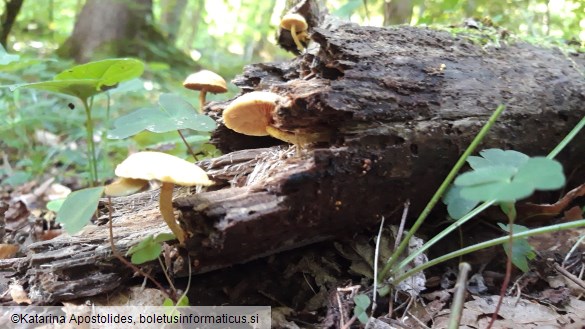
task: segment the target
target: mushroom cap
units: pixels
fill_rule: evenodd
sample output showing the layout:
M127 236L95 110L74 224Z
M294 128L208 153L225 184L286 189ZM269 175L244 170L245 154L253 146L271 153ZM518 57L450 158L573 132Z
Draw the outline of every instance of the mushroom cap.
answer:
M211 71L207 70L203 70L189 75L183 83L183 87L194 90L204 90L208 92L215 93L223 93L227 92L227 88L226 81L219 75Z
M115 173L118 177L147 180L151 180L155 179L162 182L178 184L184 186L204 185L208 186L213 184L203 169L194 164L180 158L165 153L145 151L132 154L116 167Z
M294 13L292 14L287 14L282 18L280 23L280 27L287 30L291 30L292 25L295 25L295 29L297 33L307 30L308 26L307 22L303 16L299 14Z
M270 124L272 113L275 108L277 103L282 97L275 93L263 91L254 91L243 95L234 100L230 105L225 108L222 115L225 126L230 129L242 134L254 136L267 136L266 127Z

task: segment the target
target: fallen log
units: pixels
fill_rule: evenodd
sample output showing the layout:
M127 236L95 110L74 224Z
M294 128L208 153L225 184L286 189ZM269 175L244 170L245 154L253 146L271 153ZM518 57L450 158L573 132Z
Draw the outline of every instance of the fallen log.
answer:
M198 193L183 188L174 203L183 227L189 236L186 243L193 271L200 273L331 238L347 235L375 224L384 216L391 219L407 198L411 200L411 214L416 214L428 200L458 157L498 105L503 104L508 108L482 144L482 148L497 147L517 150L532 155L545 155L585 114L585 55L542 48L524 43L483 45L445 31L411 27L381 28L342 23L325 22L309 30L313 45L308 52L288 62L249 65L234 82L244 91L270 90L286 98L274 114L273 123L278 128L293 132L327 132L331 140L311 146L298 154L286 146L266 146L282 144L272 138L243 136L221 126L221 112L229 102L211 104L205 111L220 123L212 140L226 155L199 163L217 183L212 189ZM33 244L26 258L0 264L3 271L16 266L18 281L28 284L29 294L35 303L47 303L112 291L132 274L112 258L106 226L91 226L81 234ZM117 247L123 252L147 235L167 231L156 210L156 190L114 200L114 229ZM559 156L569 169L583 164L584 138L578 138ZM184 253L175 259L173 271L184 272L187 260ZM108 217L102 209L100 218Z

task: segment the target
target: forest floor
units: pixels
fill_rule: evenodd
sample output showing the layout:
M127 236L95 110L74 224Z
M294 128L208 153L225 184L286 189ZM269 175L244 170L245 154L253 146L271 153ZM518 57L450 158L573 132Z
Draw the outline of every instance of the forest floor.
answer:
M356 232L351 239L316 244L227 268L194 276L188 289L188 295L191 305L272 305L272 325L276 328L340 328L352 318L355 294L372 292L373 258L377 232ZM585 270L582 244L579 238L585 231L575 229L531 238L530 242L538 255L530 264L530 271L523 273L517 269L513 271L511 283L493 328L582 328L585 321L585 284L581 279ZM50 181L33 182L13 188L5 186L0 190L0 209L4 213L3 243L0 247L0 257L4 259L26 256L29 243L58 237L63 233L53 221L54 214L45 208L46 201L60 195L66 188ZM424 290L419 293L396 292L392 297L378 297L376 310L371 323L376 328L445 328L451 315L451 307L457 274L457 261L432 268L423 275ZM486 328L495 310L506 269L506 256L501 247L494 247L462 259L472 265L463 312L460 322L460 328ZM99 305L129 305L162 304L163 294L149 285L141 287L144 278L138 277L125 283L124 287L115 294L80 299L71 303L83 303L88 300ZM478 220L431 250L430 258L472 241L481 241L502 233L494 224L484 220ZM0 284L3 305L26 304L31 300L11 283L10 272L6 267ZM391 228L382 232L381 255L393 247L393 234ZM433 235L441 226L426 228L421 239ZM186 290L187 278L176 278L175 286ZM571 220L575 215L575 210L557 221ZM357 320L352 327L358 327Z

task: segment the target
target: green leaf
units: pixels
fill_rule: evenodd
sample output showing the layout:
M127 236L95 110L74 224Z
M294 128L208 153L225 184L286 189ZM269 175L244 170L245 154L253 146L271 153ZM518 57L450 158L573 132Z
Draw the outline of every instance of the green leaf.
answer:
M536 190L553 190L564 186L565 180L561 164L554 160L542 157L531 158L519 152L490 149L481 152L483 157L474 157L469 163L476 169L461 175L455 179L454 184L461 187L460 196L465 199L472 201L487 201L491 200L511 202L530 196Z
M6 65L19 60L21 56L13 54L8 54L5 49L1 44L0 47L0 65Z
M490 167L483 167L479 169L469 172L464 173L457 177L454 183L458 186L471 186L488 183L505 181L509 181L513 175L517 172L517 169L512 167L506 166L492 166Z
M47 203L46 206L47 209L56 213L58 213L63 204L66 199L67 198L59 198L61 199L52 200Z
M565 179L562 166L558 161L542 157L535 157L529 159L523 166L519 168L518 173L514 176L514 181L519 182L527 182L534 186L535 189L542 190L554 190L562 187L565 183Z
M67 95L76 97L83 100L102 92L96 88L100 81L96 79L79 79L75 80L71 80L55 81L50 81L18 85L16 88L22 87L48 91Z
M140 76L144 70L144 63L138 60L129 58L122 58L118 59L109 59L87 63L73 67L58 74L54 78L54 80L65 81L69 80L84 79L99 80L98 84L96 85L96 89L101 90L106 87L112 87L123 81L131 80Z
M216 124L214 120L206 116L198 114L196 110L186 101L177 95L169 94L162 94L159 99L160 108L142 108L119 118L114 123L114 128L108 134L108 138L113 139L123 139L134 135L144 130L146 130L157 133L163 133L183 129L190 129L202 132L209 132L215 130Z
M443 197L443 203L447 205L448 214L452 218L456 220L461 218L467 214L476 207L479 201L469 200L461 197L460 192L462 187L453 185L452 184Z
M367 323L369 318L366 312L366 311L371 303L370 299L367 295L363 294L359 294L353 298L355 305L354 309L354 313L358 319L361 323L365 324Z
M131 262L134 264L142 264L154 260L158 258L162 251L162 242L171 240L176 238L173 234L163 233L156 236L149 235L143 240L136 245L132 247L128 250L127 255L131 255Z
M99 200L105 187L101 186L100 187L88 188L72 192L66 199L61 206L57 216L56 221L62 224L67 233L74 234L80 231L90 220L94 214L97 208Z
M528 261L532 260L536 257L536 253L532 247L528 242L527 238L514 238L512 245L512 255L510 255L509 244L504 244L503 246L506 253L511 258L514 265L524 272L529 272L529 266ZM528 228L520 225L513 224L512 229L514 234L519 233L529 230ZM509 232L509 225L498 223L498 224L503 231Z
M353 298L354 300L355 305L360 307L365 310L369 307L371 303L370 299L367 295L363 294L358 294Z
M41 82L17 85L10 88L13 90L20 87L44 90L76 97L85 100L108 89L115 87L118 83L136 78L141 75L144 70L144 65L141 61L133 59L121 58L123 59L111 59L93 62L76 66L57 74L52 81Z

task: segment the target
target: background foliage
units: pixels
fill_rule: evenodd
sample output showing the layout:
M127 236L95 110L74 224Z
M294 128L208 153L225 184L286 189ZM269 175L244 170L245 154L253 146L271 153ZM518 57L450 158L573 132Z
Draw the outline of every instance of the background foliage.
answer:
M204 68L218 72L229 81L248 63L289 59L293 56L276 47L276 32L279 20L287 6L287 0L153 0L151 24L171 43L193 60L192 71ZM580 0L368 0L331 0L325 1L329 12L361 24L382 25L398 22L416 25L460 26L465 19L473 18L479 22L494 24L523 37L562 43L569 42L583 44L585 37L585 2ZM2 183L16 185L44 174L55 176L64 181L85 171L86 165L83 142L85 117L75 100L32 89L19 89L13 92L3 87L0 92L0 178ZM55 52L70 36L75 25L75 20L85 4L85 0L25 0L8 37L6 47L8 54L0 52L0 84L7 85L50 80L57 73L76 64L71 59L58 57ZM115 164L125 157L129 150L159 148L186 156L175 133L159 134L144 132L128 140L107 140L107 131L112 128L113 120L138 108L152 106L163 92L174 92L197 105L197 94L182 88L181 81L192 70L174 66L170 57L167 61L147 62L145 74L139 79L125 83L105 94L96 96L94 119L96 123L95 140L107 142L100 155L100 177L111 177ZM237 87L230 85L230 95L209 95L208 100L226 99L237 92ZM5 0L0 3L0 15L5 19L8 6L17 0Z

